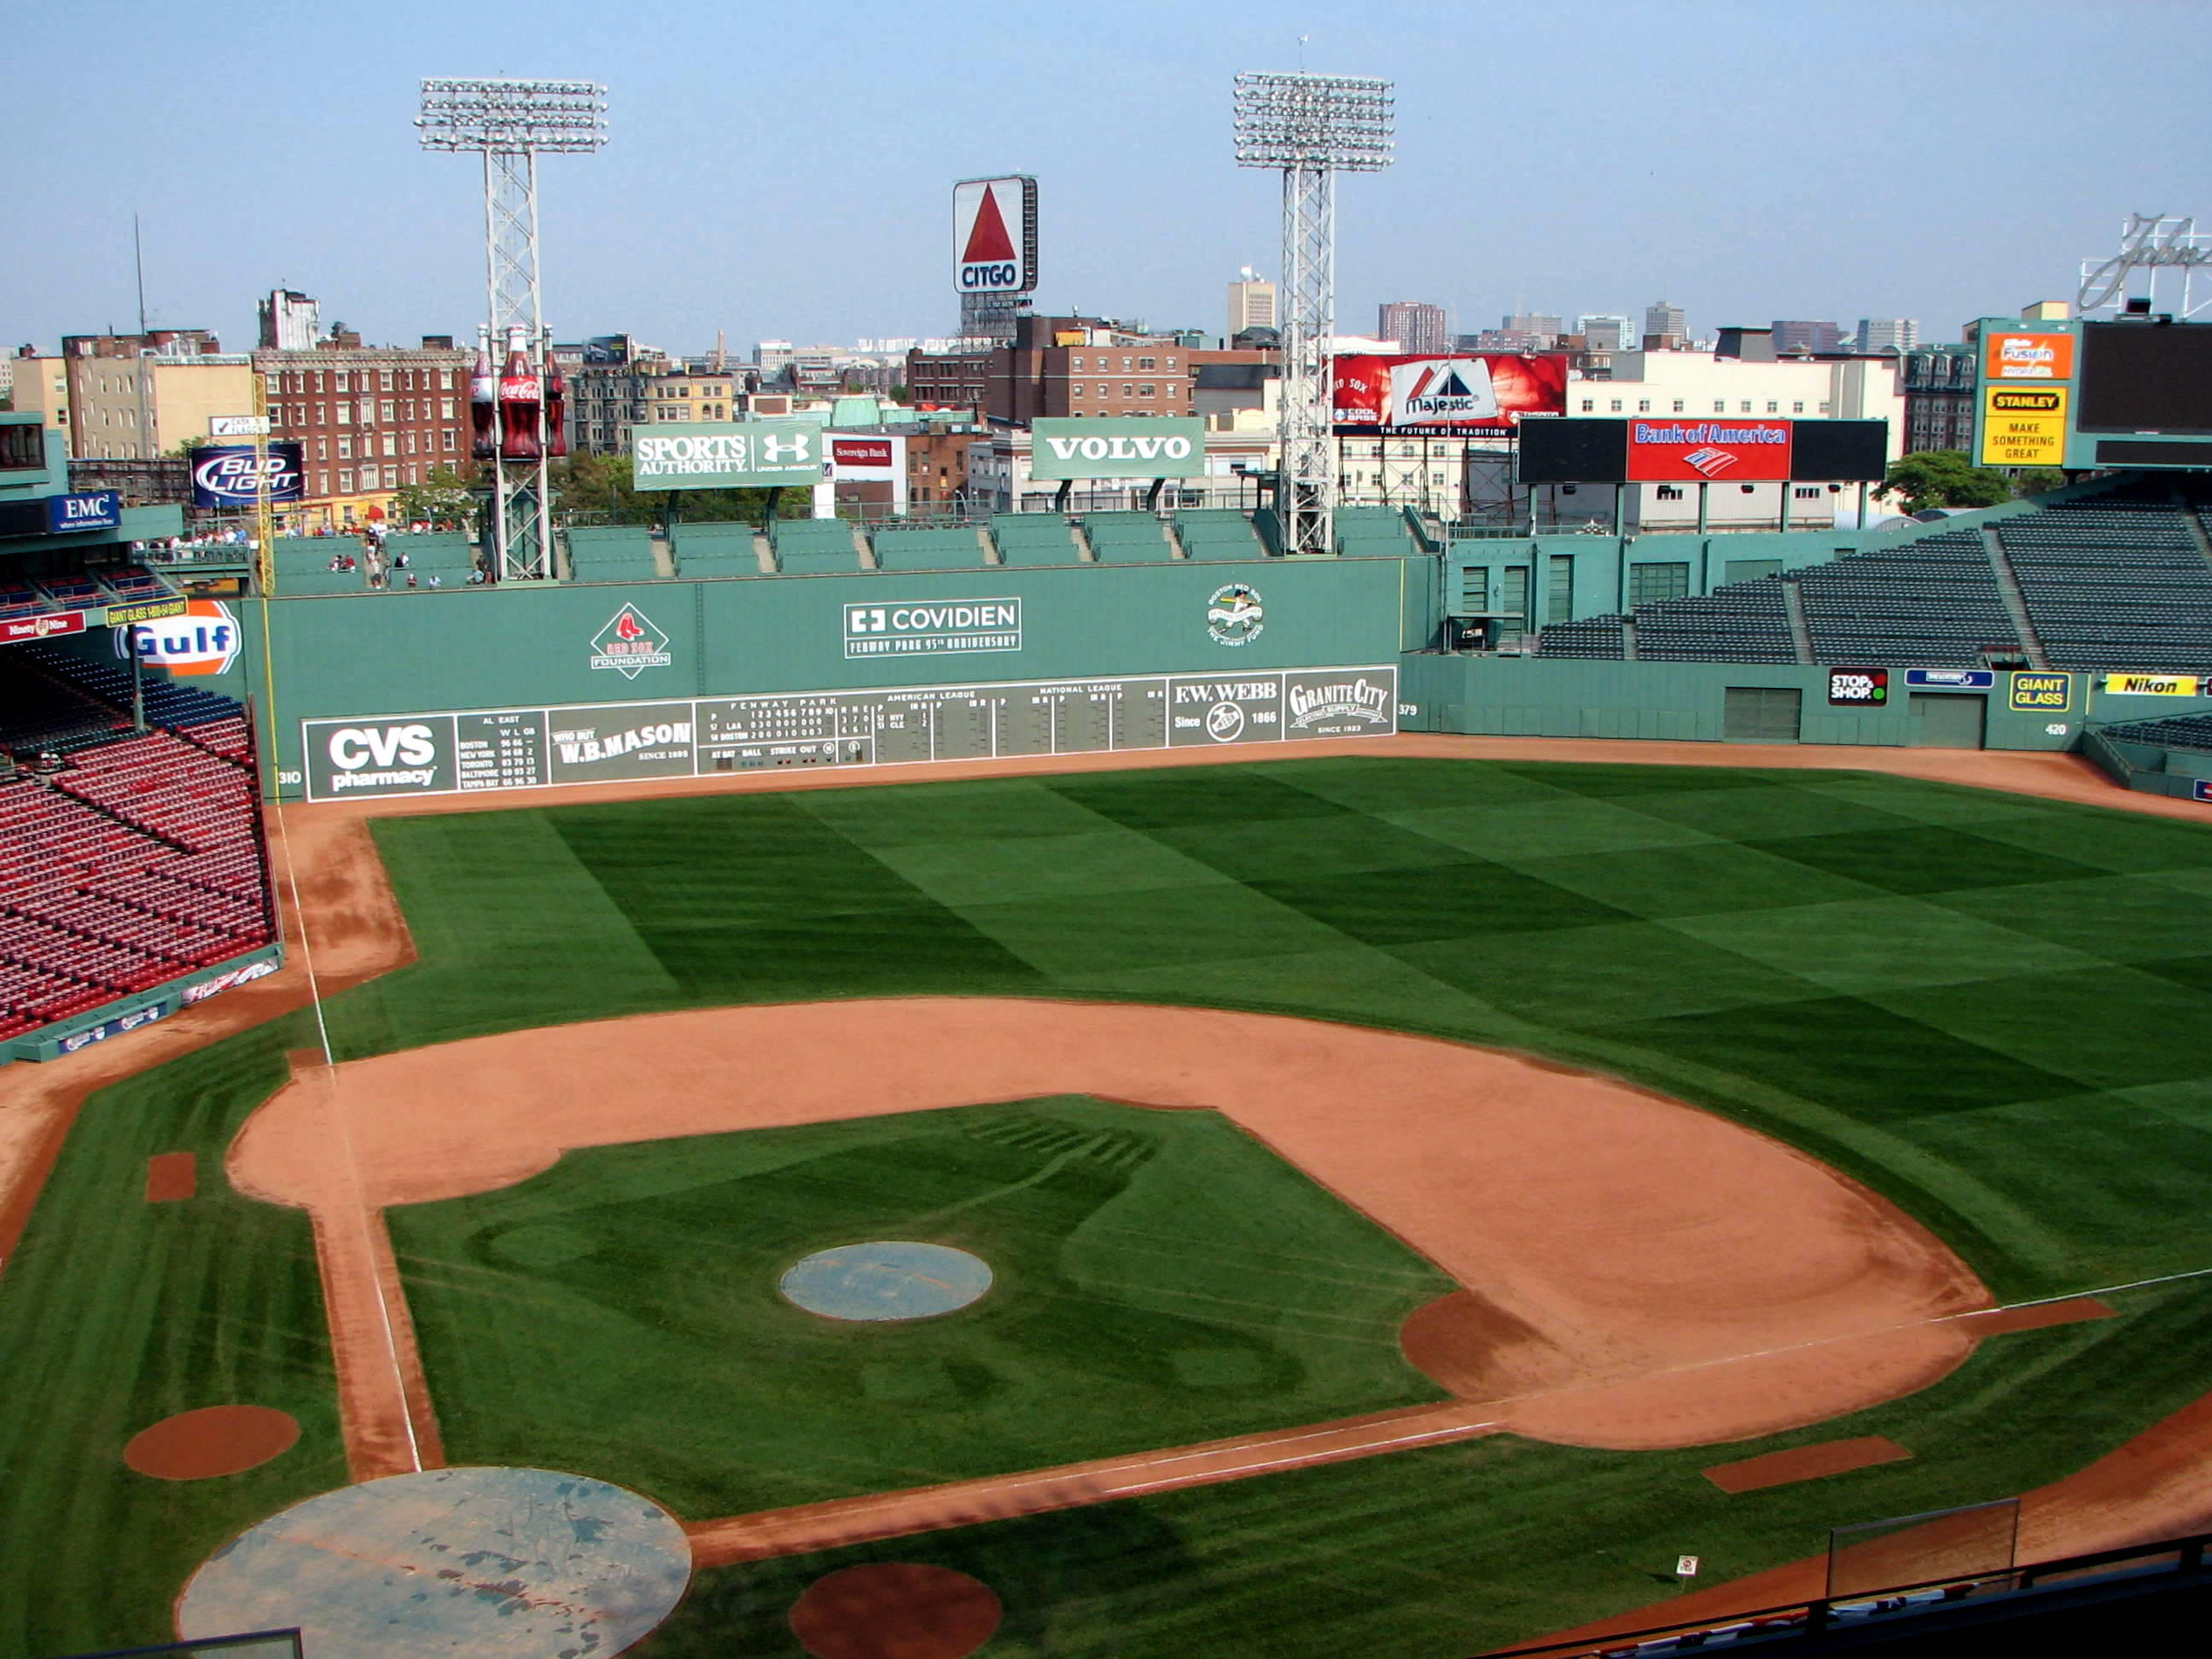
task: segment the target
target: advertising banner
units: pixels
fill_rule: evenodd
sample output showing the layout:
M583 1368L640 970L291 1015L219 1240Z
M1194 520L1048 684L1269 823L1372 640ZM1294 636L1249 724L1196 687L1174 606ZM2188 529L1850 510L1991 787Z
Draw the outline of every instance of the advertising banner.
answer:
M1021 175L961 181L953 188L953 289L961 294L1017 294L1032 291L1036 285L1037 190L1035 178Z
M689 423L678 428L638 425L630 428L635 487L641 490L811 486L819 481L829 459L829 440L823 428L805 420L778 419L716 423Z
M2008 707L2018 712L2063 714L2071 711L2073 675L2062 672L2013 672L2008 678Z
M694 709L688 702L562 709L552 712L548 735L550 757L550 781L556 784L692 775L693 772Z
M1205 474L1204 422L1199 417L1118 417L1038 418L1034 422L1030 476L1035 480L1193 477Z
M450 714L396 716L355 721L331 720L305 722L307 783L310 799L320 801L352 796L450 793L456 788L455 717Z
M1915 668L1906 670L1906 684L1911 689L1942 691L1985 691L1995 688L1996 672L1989 669L1966 669L1950 670Z
M1022 647L1021 600L1013 599L895 604L855 603L843 605L844 654L848 659L981 652L1019 651Z
M832 433L830 441L830 457L836 478L861 481L892 481L902 475L900 461L904 445L903 434L888 434L878 437L856 437Z
M237 617L222 601L195 599L182 604L176 611L130 623L127 635L121 628L111 631L114 654L127 660L134 649L143 662L166 668L175 676L207 676L226 672L237 659L242 640ZM112 619L125 607L115 607L109 612Z
M180 597L163 599L135 601L108 606L104 616L105 623L111 629L137 623L167 619L186 614L190 602Z
M1980 465L1986 466L2061 466L2063 460L2069 388L2063 386L2030 387L1990 383L1984 387L1980 422Z
M1788 480L1792 475L1792 424L1787 420L1744 418L1716 420L1633 420L1629 423L1626 473L1632 482L1694 482L1717 480L1735 483Z
M1414 435L1500 434L1511 431L1525 415L1554 416L1565 414L1567 362L1563 355L1476 354L1453 356L1393 356L1366 354L1336 356L1333 368L1333 421L1337 433L1349 434L1399 433Z
M1829 672L1827 701L1832 706L1881 707L1888 702L1888 672L1886 668L1851 667L1832 669Z
M1994 331L1984 334L1984 379L1994 381L2043 380L2069 380L2074 376L2075 339L2072 332L2030 332Z
M64 493L44 498L46 514L46 528L49 533L68 533L100 529L119 528L123 499L119 492L109 491Z
M87 625L87 612L73 611L0 620L0 644L12 644L82 632Z
M2102 676L2102 689L2106 695L2194 697L2209 695L2207 677L2185 674L2142 673L2112 673Z
M258 459L253 447L247 445L201 446L190 452L193 506L199 507L252 507L261 498L258 480L265 473L268 499L273 501L296 501L305 495L301 443L287 441L267 444L265 459Z

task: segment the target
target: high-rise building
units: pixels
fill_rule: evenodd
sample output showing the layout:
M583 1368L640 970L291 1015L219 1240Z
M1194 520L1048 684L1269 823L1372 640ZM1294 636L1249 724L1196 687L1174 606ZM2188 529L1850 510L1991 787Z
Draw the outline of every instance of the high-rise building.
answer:
M1637 343L1632 319L1623 314L1599 313L1585 315L1577 319L1577 331L1584 337L1585 349L1592 351L1608 351L1634 349Z
M279 289L271 291L268 297L257 302L259 328L258 343L261 349L304 350L314 349L320 334L318 302L306 294Z
M1250 327L1279 328L1279 292L1275 283L1258 277L1249 266L1242 270L1239 279L1227 284L1227 335L1231 337Z
M1644 337L1646 341L1658 340L1662 349L1686 343L1687 335L1686 314L1683 309L1662 299L1647 307L1644 319Z
M1554 340L1565 332L1564 319L1559 316L1538 313L1516 313L1501 319L1500 330L1506 332L1525 334Z
M1857 350L1863 354L1893 355L1909 351L1919 345L1918 324L1914 319L1862 319L1858 325Z
M1406 354L1443 354L1451 349L1447 313L1443 307L1420 302L1389 302L1378 307L1377 336L1384 339L1396 339Z
M1841 350L1842 332L1839 325L1831 320L1776 319L1771 324L1773 348L1778 356L1802 353L1832 354Z

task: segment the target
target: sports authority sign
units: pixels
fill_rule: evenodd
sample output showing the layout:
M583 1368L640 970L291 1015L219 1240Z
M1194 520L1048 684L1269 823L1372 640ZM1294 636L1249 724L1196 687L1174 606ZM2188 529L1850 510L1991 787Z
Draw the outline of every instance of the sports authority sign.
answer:
M878 604L848 604L844 606L844 655L848 659L877 656L901 656L1020 650L1022 647L1021 600L1016 598L946 602Z
M1791 477L1792 424L1786 420L1633 421L1629 423L1626 477L1631 482L1783 481Z
M1336 356L1333 367L1333 422L1344 434L1401 433L1434 435L1510 432L1524 416L1565 413L1567 360L1561 355L1471 354L1449 356L1352 355Z
M1037 418L1032 423L1031 479L1043 481L1074 479L1194 477L1205 472L1205 423L1200 417L1130 417Z
M809 486L819 482L829 459L829 439L822 427L806 421L786 419L690 424L679 432L644 426L631 427L634 483L636 489L648 490Z
M1036 285L1037 223L1037 186L1034 176L1016 176L959 181L953 189L953 286L957 293L1012 295L1033 291Z

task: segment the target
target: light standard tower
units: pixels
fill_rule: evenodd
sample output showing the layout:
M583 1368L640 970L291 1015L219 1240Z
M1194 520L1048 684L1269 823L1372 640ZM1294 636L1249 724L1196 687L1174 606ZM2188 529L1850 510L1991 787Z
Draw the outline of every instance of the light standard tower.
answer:
M1283 489L1278 493L1284 552L1326 555L1334 552L1333 520L1338 467L1331 408L1331 355L1334 325L1334 175L1340 172L1377 172L1390 165L1394 119L1394 83L1376 78L1298 74L1239 73L1235 81L1235 144L1239 166L1280 169L1283 182L1281 346L1283 358L1279 439Z
M589 152L605 143L605 88L582 81L425 78L421 84L421 112L416 122L427 150L481 153L483 163L489 319L480 348L491 354L495 374L504 356L522 352L528 372L522 377L501 376L503 392L519 378L537 410L533 441L520 441L503 418L494 421L490 532L497 579L552 575L548 467L553 437L548 416L549 346L540 302L536 158L541 152Z

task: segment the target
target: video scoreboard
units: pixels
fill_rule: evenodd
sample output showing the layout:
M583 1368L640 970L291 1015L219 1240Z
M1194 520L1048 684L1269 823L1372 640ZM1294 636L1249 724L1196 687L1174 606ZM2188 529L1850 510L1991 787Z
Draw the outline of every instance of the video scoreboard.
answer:
M2008 468L2044 467L2078 471L2212 467L2212 325L2170 322L2147 316L2111 321L1984 319L1979 325L1976 459L1980 465Z

